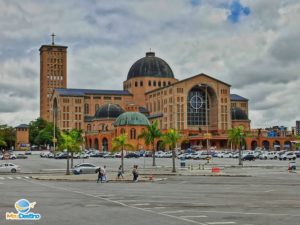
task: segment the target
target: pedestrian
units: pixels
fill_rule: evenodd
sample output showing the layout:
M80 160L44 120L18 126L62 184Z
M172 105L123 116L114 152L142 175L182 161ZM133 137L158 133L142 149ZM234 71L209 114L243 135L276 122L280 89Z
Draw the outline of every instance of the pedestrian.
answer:
M118 169L117 178L119 180L121 176L122 178L123 179L124 179L122 170L122 166L120 165Z
M139 177L138 171L138 167L139 166L135 165L134 164L132 172L133 176L133 182L137 182L138 180L138 175Z
M100 167L97 169L98 175L97 183L99 183L99 179L102 183L102 178L103 176L101 167Z
M106 182L108 182L107 173L106 169L106 165L104 165L102 169L101 167L102 173L101 171L102 175L101 183Z

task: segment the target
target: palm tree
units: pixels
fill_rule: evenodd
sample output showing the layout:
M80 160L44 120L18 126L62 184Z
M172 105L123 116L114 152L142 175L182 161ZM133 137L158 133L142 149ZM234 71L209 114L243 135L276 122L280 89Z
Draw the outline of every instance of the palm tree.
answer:
M242 149L241 148L244 143L245 143L245 139L246 135L245 135L243 126L239 126L228 130L228 142L232 144L235 148L239 150L239 165L242 165L241 152Z
M0 139L0 146L5 147L7 146L6 142L1 138Z
M176 172L175 162L175 158L176 156L175 151L176 145L178 141L181 137L178 131L171 128L171 129L168 130L167 133L162 136L163 142L165 145L169 145L172 151L172 172Z
M155 143L155 139L159 138L163 135L158 127L158 121L153 121L155 122L147 126L147 130L144 130L139 136L139 138L143 138L145 141L145 143L147 146L152 145L152 152L153 162L152 166L156 166L155 157L155 150L156 152Z
M82 140L81 136L81 132L80 132L76 130L71 130L70 132L66 132L61 134L62 138L62 141L59 147L62 150L67 150L67 167L66 174L69 175L70 175L70 168L69 157L69 153L74 154L72 153L80 151L80 148Z
M124 150L125 148L132 149L133 149L133 146L131 144L127 143L127 134L123 133L125 134L122 134L114 138L112 142L113 148L113 150L120 150L121 148L121 163L122 171L124 174Z

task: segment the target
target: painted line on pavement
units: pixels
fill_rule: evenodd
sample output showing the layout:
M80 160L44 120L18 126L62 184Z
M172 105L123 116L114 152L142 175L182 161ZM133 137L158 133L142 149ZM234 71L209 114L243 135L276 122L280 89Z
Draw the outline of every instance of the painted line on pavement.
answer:
M212 225L218 225L231 224L237 224L234 222L228 222L222 221L224 222L207 222L207 224Z
M138 204L132 204L132 206L146 206L151 204L148 203L142 203Z
M241 212L233 211L229 212L231 211L200 211L192 210L190 212L208 213L213 213L228 214L232 214L249 215L257 215L274 216L287 216L300 217L300 215L292 214L282 214L266 213L253 212L251 213Z
M15 177L18 179L23 179L20 177Z
M274 191L275 190L266 190L268 191L263 191L266 193Z
M4 180L5 178L4 177L0 177L0 180Z
M134 209L150 213L167 217L183 221L195 224L201 225L205 225L207 224L203 223L185 218L179 217L172 215L165 214L151 210L137 207L130 205L128 205L119 201L112 200L108 198L104 198L94 195L82 192L83 191L78 191L67 188L60 187L56 186L48 185L50 184L45 184L31 180L26 180L27 182L38 185L54 189L61 190L65 191L70 193L70 192L74 193L79 194L90 197L95 198L101 199L101 200L117 204L125 207Z
M161 213L163 214L167 214L180 213L184 212L186 210L179 210L175 211L167 211Z
M180 216L183 218L205 218L208 216L204 215L197 215L193 216Z
M11 180L14 178L10 177L6 177Z

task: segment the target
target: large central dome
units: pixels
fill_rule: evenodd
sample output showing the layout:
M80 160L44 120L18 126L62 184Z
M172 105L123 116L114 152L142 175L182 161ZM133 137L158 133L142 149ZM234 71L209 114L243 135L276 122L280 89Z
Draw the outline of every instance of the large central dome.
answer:
M142 58L135 62L131 67L128 73L127 80L131 78L138 77L145 77L147 76L165 78L174 78L174 76L172 70L168 64L163 60L160 58L156 57L154 52L147 52L145 57Z

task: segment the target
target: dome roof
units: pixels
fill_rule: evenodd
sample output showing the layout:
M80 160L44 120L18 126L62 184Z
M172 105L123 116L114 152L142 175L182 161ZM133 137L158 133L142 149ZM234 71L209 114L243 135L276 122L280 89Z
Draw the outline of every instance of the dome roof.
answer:
M248 120L248 117L246 113L241 109L236 107L237 108L232 108L231 111L231 116L232 120Z
M174 78L174 76L172 70L168 64L163 60L160 58L156 57L154 52L147 52L145 57L142 58L135 62L131 67L129 71L127 76L127 80L131 78L138 77L143 77L148 76L166 78Z
M141 125L145 126L150 125L150 123L146 116L139 112L126 112L122 114L116 119L116 120L114 124L116 126L133 125Z
M94 118L98 119L105 118L116 118L124 112L124 110L119 106L115 104L107 104L100 106L97 110L95 114Z

